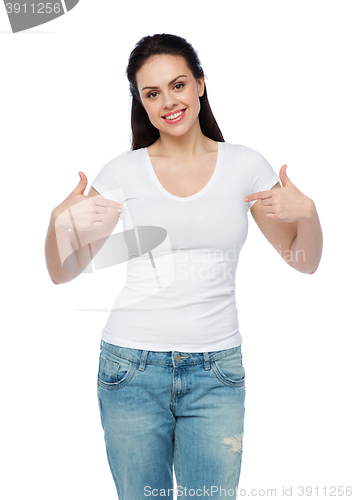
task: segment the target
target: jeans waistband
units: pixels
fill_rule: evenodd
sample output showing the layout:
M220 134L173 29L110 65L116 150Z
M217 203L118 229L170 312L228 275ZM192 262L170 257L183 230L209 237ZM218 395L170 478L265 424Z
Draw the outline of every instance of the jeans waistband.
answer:
M124 347L111 344L101 340L100 347L105 349L112 354L134 363L139 364L139 368L143 370L146 364L154 364L174 367L184 365L193 365L203 363L205 364L205 369L210 369L210 361L215 361L235 353L241 351L241 345L223 350L216 351L194 352L170 351L153 351Z

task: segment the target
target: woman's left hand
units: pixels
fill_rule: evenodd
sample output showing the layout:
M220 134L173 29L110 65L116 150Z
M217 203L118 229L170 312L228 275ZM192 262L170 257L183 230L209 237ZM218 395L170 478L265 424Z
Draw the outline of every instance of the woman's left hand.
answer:
M246 202L260 200L267 219L282 222L293 222L311 218L314 213L315 207L313 201L298 190L295 185L291 182L286 173L287 165L283 165L280 170L279 177L282 183L282 187L255 193L247 196L244 200Z

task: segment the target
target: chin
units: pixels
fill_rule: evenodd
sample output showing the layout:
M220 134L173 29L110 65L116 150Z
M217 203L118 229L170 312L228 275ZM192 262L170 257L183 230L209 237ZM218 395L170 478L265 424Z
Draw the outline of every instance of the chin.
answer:
M167 125L167 126L163 128L159 128L160 133L162 132L166 134L166 135L175 136L183 136L190 132L195 126L195 122L191 123L193 124L184 124L178 127L178 126L171 127ZM155 126L157 129L156 125Z

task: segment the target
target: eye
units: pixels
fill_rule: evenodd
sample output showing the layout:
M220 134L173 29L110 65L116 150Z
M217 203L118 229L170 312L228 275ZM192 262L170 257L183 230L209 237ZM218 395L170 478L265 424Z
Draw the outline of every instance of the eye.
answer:
M175 84L174 88L178 90L180 90L186 85L183 83L178 83L176 84ZM147 96L148 99L155 97L153 94L157 94L157 92L153 91L155 92L150 92Z

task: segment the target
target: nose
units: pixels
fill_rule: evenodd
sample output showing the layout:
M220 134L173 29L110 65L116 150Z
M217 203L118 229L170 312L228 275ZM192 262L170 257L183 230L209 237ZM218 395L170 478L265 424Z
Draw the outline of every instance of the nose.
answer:
M175 107L173 106L177 106L177 101L174 97L174 96L167 92L168 93L164 94L163 104L163 108L165 109L169 109Z

